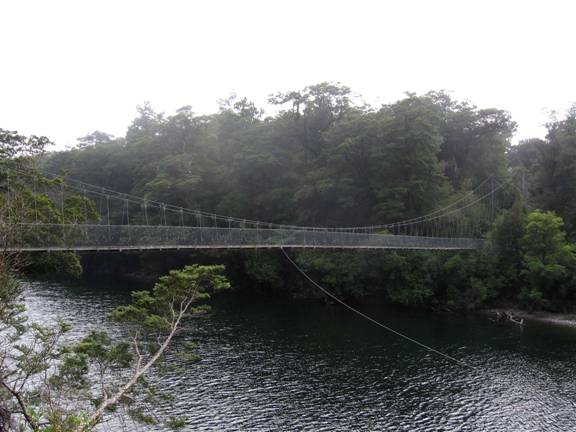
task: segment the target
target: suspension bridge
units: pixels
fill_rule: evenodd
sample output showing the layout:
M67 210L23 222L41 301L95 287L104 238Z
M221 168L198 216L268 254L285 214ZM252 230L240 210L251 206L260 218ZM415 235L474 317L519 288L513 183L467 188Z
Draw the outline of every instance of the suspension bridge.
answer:
M447 205L423 216L380 225L348 227L318 227L282 224L231 217L194 209L180 207L116 191L53 174L38 175L22 171L4 172L4 201L1 224L4 235L1 246L8 251L107 251L182 249L327 248L336 249L418 249L441 250L476 250L484 245L483 235L493 221L509 184L490 177L475 188ZM16 211L19 207L27 211Z

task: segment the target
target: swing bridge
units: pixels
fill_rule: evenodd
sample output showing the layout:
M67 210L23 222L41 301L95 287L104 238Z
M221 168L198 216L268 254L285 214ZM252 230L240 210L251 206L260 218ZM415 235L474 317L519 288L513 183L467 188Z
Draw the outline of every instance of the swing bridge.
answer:
M81 251L173 250L182 249L328 248L333 249L413 249L436 250L478 250L484 245L483 236L493 221L500 204L505 203L511 181L501 181L491 176L471 191L437 210L422 216L380 225L348 227L317 227L281 224L226 216L195 209L189 209L123 193L53 174L39 176L23 172L15 173L4 174L4 200L9 204L0 222L9 233L3 241L5 250L22 252ZM13 211L19 206L28 208L26 212Z

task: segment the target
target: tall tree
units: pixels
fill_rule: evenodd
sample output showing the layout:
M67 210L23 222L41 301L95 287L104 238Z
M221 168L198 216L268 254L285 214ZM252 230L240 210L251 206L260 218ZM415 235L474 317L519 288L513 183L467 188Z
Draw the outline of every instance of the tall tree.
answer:
M523 257L524 270L523 271L528 283L521 293L522 298L528 300L534 304L539 305L545 300L549 301L555 299L565 299L569 294L573 295L576 288L576 249L573 245L566 242L562 219L551 212L536 211L529 214L525 232L522 242L524 252Z
M537 200L541 207L554 211L564 219L568 233L572 237L576 232L576 203L574 199L576 195L576 104L568 112L564 119L550 122L547 126L548 130L546 145L541 146L541 158L538 166L534 189Z
M439 128L440 119L430 99L409 93L408 97L394 104L383 107L380 111L383 138L385 143L380 149L384 152L387 164L383 170L383 176L378 193L378 208L390 212L392 216L399 219L419 216L431 209L449 193L449 185L443 171L439 156L442 139Z

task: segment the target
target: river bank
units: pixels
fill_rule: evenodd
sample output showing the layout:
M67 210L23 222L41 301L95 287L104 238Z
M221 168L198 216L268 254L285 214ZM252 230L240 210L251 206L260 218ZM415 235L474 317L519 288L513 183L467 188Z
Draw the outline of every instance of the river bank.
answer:
M528 321L532 321L576 328L576 314L553 313L542 311L528 311L510 308L496 308L492 309L485 309L478 312L489 317L495 317L500 314L509 313L517 319Z

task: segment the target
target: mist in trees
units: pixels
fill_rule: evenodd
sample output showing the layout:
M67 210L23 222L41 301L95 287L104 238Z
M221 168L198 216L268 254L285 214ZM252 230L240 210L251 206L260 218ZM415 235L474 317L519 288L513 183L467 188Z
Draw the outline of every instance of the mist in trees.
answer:
M551 210L564 221L565 243L573 240L576 233L576 109L572 109L564 118L550 121L546 139L532 139L511 145L516 125L508 112L495 108L479 109L470 102L454 100L449 94L438 90L421 95L408 93L399 101L379 107L365 106L345 85L323 82L303 89L274 94L268 100L276 111L270 116L246 98L233 97L220 101L219 111L210 115L197 115L189 105L168 116L157 112L146 102L139 109L124 138L97 131L79 140L77 148L48 155L42 161L43 168L52 172L64 172L83 181L177 205L270 222L338 227L389 223L431 212L469 191L490 176L503 179L515 176L522 179L517 196L510 198L508 213L502 214L488 235L490 249L479 255L412 252L304 252L296 254L299 263L342 295L356 297L384 291L390 300L401 304L471 308L495 301L523 302L532 308L548 304L560 294L543 287L541 298L527 287L534 284L534 262L529 260L529 242L522 239L533 209ZM307 288L292 278L277 254L241 255L245 276L255 283L289 291L295 296L314 296ZM569 281L562 279L564 298L571 298Z
M76 149L51 155L43 162L46 169L57 172L62 170L84 181L184 206L205 209L240 217L279 222L336 226L381 223L422 214L450 198L451 194L477 184L491 174L505 175L507 152L515 125L506 112L494 109L481 110L468 103L453 101L447 93L433 92L423 95L409 94L398 102L378 108L355 104L350 89L340 85L322 83L297 91L276 94L269 100L279 110L273 117L263 117L262 110L246 99L232 98L222 101L219 112L211 115L195 115L190 107L183 107L170 117L156 112L148 103L140 107L124 138L116 138L98 131L80 139Z

